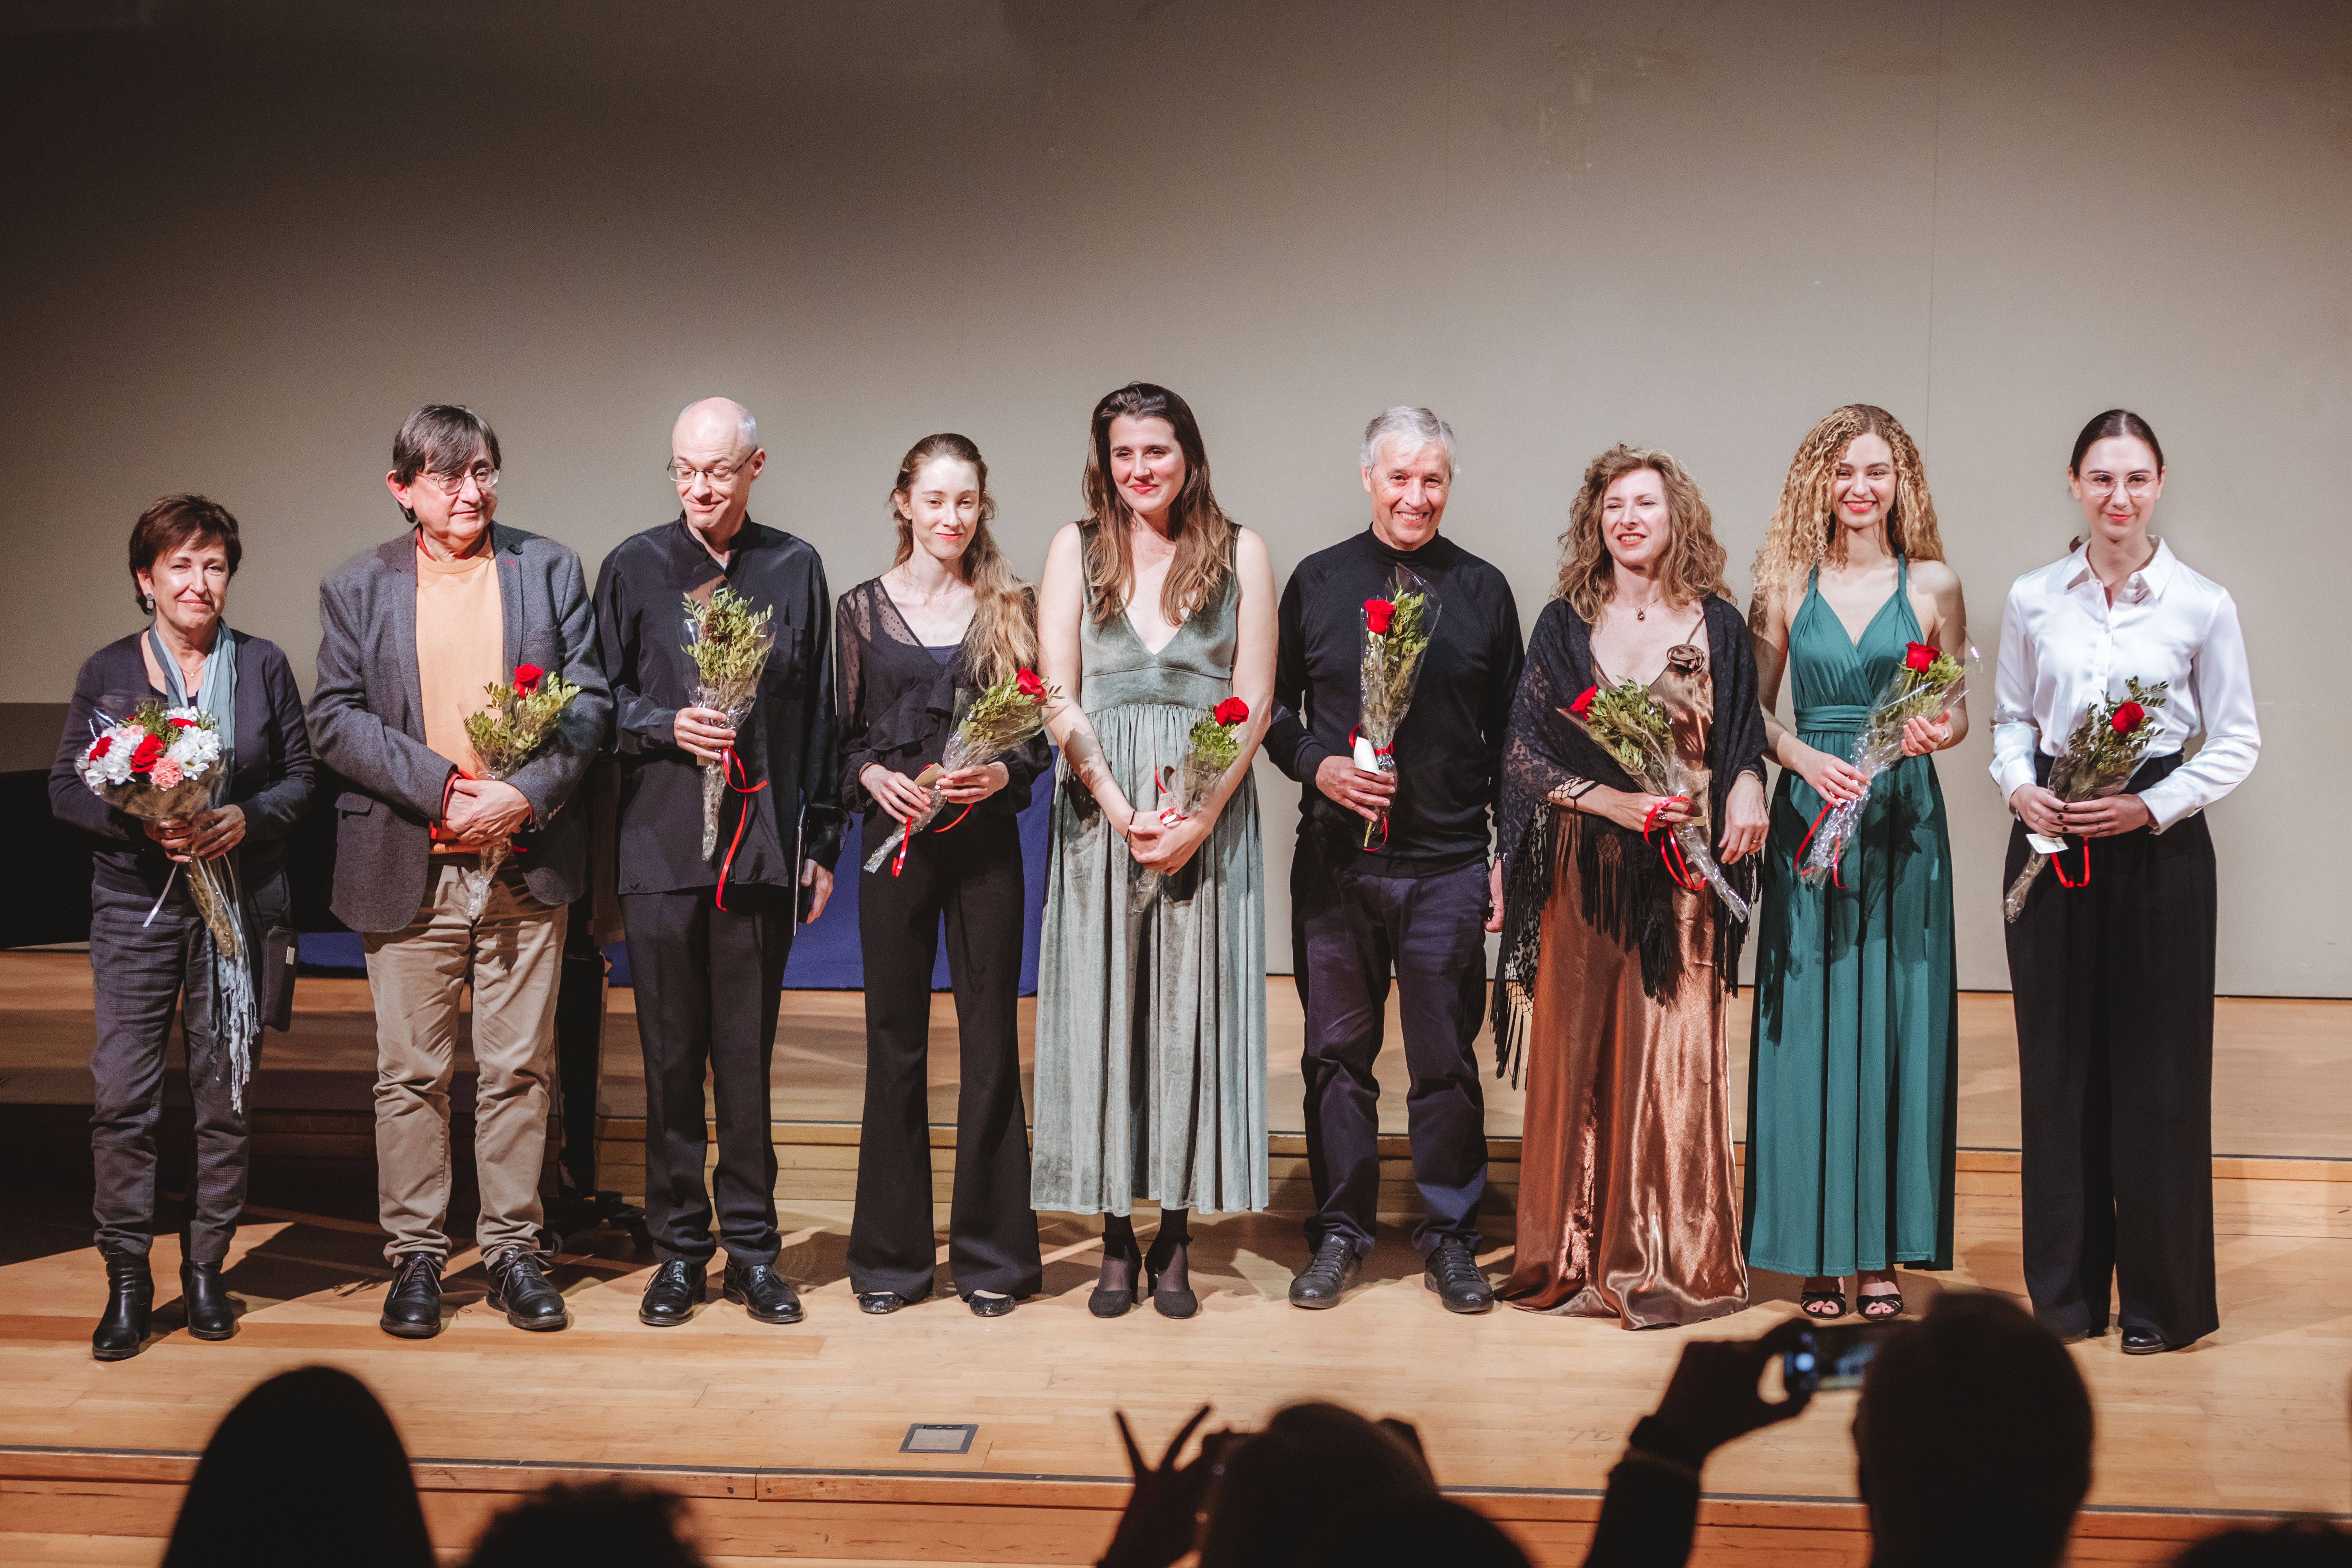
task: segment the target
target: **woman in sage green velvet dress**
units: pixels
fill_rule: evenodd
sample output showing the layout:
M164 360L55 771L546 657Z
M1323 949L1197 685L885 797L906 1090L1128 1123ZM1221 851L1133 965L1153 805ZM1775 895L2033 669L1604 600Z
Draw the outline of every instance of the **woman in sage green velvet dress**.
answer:
M1903 1311L1895 1266L1948 1269L1952 1247L1957 1016L1950 851L1943 803L1931 753L1958 742L1967 729L1964 705L1941 721L1911 719L1904 733L1904 756L1872 781L1862 821L1834 881L1809 888L1793 870L1811 826L1828 805L1853 798L1862 780L1848 761L1876 697L1916 643L1959 656L1967 645L1959 579L1946 564L1917 448L1889 413L1852 405L1827 416L1801 444L1758 561L1751 623L1771 758L1780 764L1759 912L1742 1239L1749 1268L1804 1277L1801 1309L1818 1319L1844 1314L1843 1279L1853 1276L1862 1316L1885 1320ZM1774 716L1784 673L1793 691L1794 730Z
M1040 591L1041 672L1061 693L1047 720L1062 754L1054 804L1036 1022L1034 1208L1104 1215L1104 1262L1089 1307L1097 1317L1120 1316L1146 1294L1162 1316L1191 1317L1198 1308L1188 1273L1189 1213L1263 1209L1267 1202L1264 889L1257 810L1249 768L1268 722L1276 638L1271 563L1262 542L1216 507L1198 427L1183 400L1165 389L1137 383L1105 396L1094 414L1084 489L1091 516L1061 531L1052 544ZM1160 788L1184 763L1188 733L1230 697L1249 710L1234 732L1238 756L1181 817ZM1158 1205L1160 1223L1148 1255L1139 1250L1131 1218L1137 1203ZM1161 874L1158 894L1139 897L1143 872Z

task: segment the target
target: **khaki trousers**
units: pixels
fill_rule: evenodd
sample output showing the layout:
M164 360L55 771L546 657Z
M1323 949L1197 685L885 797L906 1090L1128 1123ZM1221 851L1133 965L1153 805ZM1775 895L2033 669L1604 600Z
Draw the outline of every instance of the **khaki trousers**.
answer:
M475 869L472 857L436 858L416 920L402 931L365 936L366 964L378 1026L379 1066L374 1094L381 1224L393 1238L384 1250L392 1261L415 1252L446 1258L451 1247L444 1228L452 1184L449 1147L449 1097L463 989L473 986L472 1044L478 1068L475 1143L480 1208L475 1239L485 1255L517 1245L536 1249L542 1214L539 1185L548 1131L554 1013L568 910L541 904L529 893L511 858L501 869L479 921L465 919L465 884Z

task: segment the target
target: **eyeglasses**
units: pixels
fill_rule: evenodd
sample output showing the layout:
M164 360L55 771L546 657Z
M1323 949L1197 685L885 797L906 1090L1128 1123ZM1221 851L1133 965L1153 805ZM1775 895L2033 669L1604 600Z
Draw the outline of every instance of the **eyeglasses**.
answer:
M2141 496L2148 492L2158 481L2154 476L2135 473L2122 481L2122 487L2129 495ZM2084 479L2084 486L2094 494L2103 497L2112 495L2117 488L2117 480L2111 476L2100 475Z
M455 497L460 494L470 479L481 492L494 492L499 483L499 471L486 462L478 462L464 473L427 472L418 476L444 496Z
M752 454L698 468L674 458L664 468L678 486L690 486L699 479L706 479L715 488L725 488L746 470L758 453L757 448Z

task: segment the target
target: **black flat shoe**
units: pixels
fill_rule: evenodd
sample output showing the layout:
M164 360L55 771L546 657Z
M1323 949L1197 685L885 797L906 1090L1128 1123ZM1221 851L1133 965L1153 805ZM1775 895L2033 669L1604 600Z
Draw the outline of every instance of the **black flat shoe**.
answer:
M2126 1328L2122 1331L2120 1347L2123 1354L2142 1355L2167 1352L2187 1348L2186 1343L2177 1344L2167 1342L2154 1331L2141 1328Z
M92 1357L102 1362L121 1361L135 1355L143 1348L149 1331L153 1289L149 1260L144 1254L102 1250L110 1296L92 1336Z
M1015 1300L1009 1295L983 1295L975 1294L966 1296L964 1300L974 1316L986 1319L1004 1317L1014 1310Z
M674 1258L657 1266L644 1293L638 1311L640 1321L653 1327L678 1326L689 1321L694 1308L703 1302L707 1289L707 1266L699 1261Z
M1295 1278L1287 1292L1291 1305L1310 1310L1327 1310L1339 1304L1346 1290L1359 1279L1362 1263L1350 1239L1336 1234L1324 1237L1308 1267Z
M490 1282L487 1300L492 1310L503 1312L511 1325L530 1331L555 1331L569 1326L569 1310L562 1296L546 1279L538 1254L529 1247L518 1246L504 1248L487 1261L485 1269Z
M1145 1289L1141 1255L1130 1229L1122 1239L1105 1234L1103 1277L1109 1277L1111 1264L1124 1262L1128 1269L1125 1283L1107 1287L1099 1282L1090 1294L1087 1304L1090 1314L1101 1320L1123 1316L1136 1305Z
M726 1268L722 1284L723 1300L744 1306L749 1316L760 1322L782 1325L800 1322L804 1315L803 1306L789 1281L771 1265L738 1264L730 1260Z
M200 1263L183 1259L180 1271L184 1310L188 1330L193 1338L209 1342L226 1341L237 1331L234 1305L226 1291L219 1262Z
M887 1315L899 1310L924 1298L911 1298L891 1291L859 1292L855 1299L861 1311L873 1315Z
M402 1338L421 1339L434 1337L443 1330L441 1311L443 1258L430 1254L409 1253L401 1258L380 1319L380 1327L387 1333Z
M1493 1288L1477 1266L1469 1245L1456 1237L1441 1240L1425 1259L1424 1282L1438 1296L1448 1312L1475 1315L1492 1310L1495 1301Z
M1171 1237L1163 1227L1145 1257L1144 1268L1150 1300L1159 1315L1176 1320L1191 1319L1199 1310L1198 1297L1190 1288L1188 1258L1189 1235L1181 1231ZM1176 1281L1163 1289L1160 1282L1164 1275L1174 1274Z

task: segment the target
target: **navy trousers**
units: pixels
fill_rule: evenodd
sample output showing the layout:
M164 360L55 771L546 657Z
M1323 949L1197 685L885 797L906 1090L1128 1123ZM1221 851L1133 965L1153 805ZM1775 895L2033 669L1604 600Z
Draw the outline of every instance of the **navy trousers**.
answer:
M1351 849L1301 834L1292 870L1294 968L1305 1012L1305 1122L1316 1211L1306 1226L1311 1246L1334 1234L1348 1237L1360 1254L1372 1246L1380 1176L1377 1081L1372 1068L1383 1043L1384 1012L1393 970L1401 1005L1413 1177L1425 1210L1413 1239L1424 1254L1447 1238L1477 1246L1477 1213L1487 1178L1482 1080L1472 1049L1485 1014L1487 872L1483 863L1417 878L1374 876L1358 867Z

